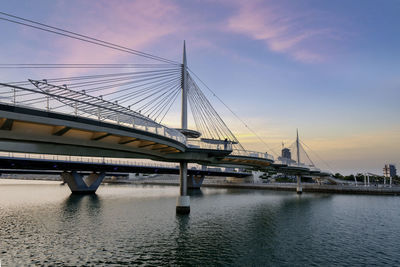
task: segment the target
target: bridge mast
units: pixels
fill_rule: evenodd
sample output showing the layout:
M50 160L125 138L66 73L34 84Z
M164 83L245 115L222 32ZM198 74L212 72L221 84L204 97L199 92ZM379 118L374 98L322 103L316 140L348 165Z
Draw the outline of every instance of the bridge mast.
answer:
M181 127L184 131L185 130L188 128L187 123L187 89L188 91L187 84L187 64L186 55L185 40L184 42L183 51L183 55L182 74L182 80L181 84L182 90L182 106L181 123Z
M297 161L299 167L300 165L300 160L299 145L299 140L298 129L296 129L297 135L296 143L297 147Z
M299 147L300 149L299 138L298 129L296 129L297 136L296 140L297 150L297 165L300 166L300 154ZM303 193L302 192L301 178L301 174L299 173L297 176L297 183L296 192L299 194Z
M177 200L176 211L179 214L186 214L190 213L190 198L187 194L187 173L188 165L187 161L180 161L180 195ZM187 79L187 66L186 53L185 42L184 40L183 52L182 75L181 85L182 89L182 103L181 126L181 130L184 131L188 129L187 120L187 93L188 88Z

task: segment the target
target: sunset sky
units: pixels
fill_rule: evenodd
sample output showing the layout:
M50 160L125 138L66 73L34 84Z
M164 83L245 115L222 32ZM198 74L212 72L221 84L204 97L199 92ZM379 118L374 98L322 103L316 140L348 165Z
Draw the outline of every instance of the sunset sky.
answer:
M335 172L349 173L370 171L381 175L384 163L394 163L400 168L400 1L341 0L331 1L312 0L292 1L264 1L214 0L192 1L154 0L130 1L48 0L28 1L1 0L0 11L5 12L122 45L176 61L181 61L183 40L187 42L188 66L278 154L282 143L290 144L294 141L297 127L303 141L330 165L329 169ZM135 56L9 23L0 20L1 44L0 62L5 63L134 63L143 60ZM208 94L210 101L247 149L262 151L270 150L262 143L212 96ZM74 74L84 74L84 70L60 70L40 71L2 69L0 73L0 80L4 82L22 80L33 77L48 78ZM321 168L328 169L318 158L314 158ZM178 126L172 116L169 123Z

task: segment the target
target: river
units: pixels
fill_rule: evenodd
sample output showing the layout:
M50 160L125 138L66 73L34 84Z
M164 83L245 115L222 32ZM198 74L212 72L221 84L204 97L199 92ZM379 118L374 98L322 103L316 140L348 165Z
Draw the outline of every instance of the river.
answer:
M400 266L400 197L392 196L342 195L307 193L299 196L292 192L279 192L264 190L217 189L205 188L191 195L191 215L178 217L175 213L175 205L178 187L126 185L101 185L96 195L84 196L72 196L67 186L62 186L59 182L0 180L0 258L2 266L42 265L55 266L187 265L198 266L354 266L377 265Z

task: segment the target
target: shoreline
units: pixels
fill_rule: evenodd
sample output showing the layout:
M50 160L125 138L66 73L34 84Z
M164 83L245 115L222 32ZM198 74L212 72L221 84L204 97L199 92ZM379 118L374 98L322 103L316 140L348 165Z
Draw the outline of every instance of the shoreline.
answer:
M363 185L356 186L352 185L322 185L307 183L302 183L302 191L306 193L320 193L343 194L352 194L375 195L391 195L393 196L400 195L400 186L386 187L381 187L373 186L367 187ZM264 184L266 183L226 183L204 182L201 187L204 188L238 189L262 190L285 191L289 191L296 192L296 184L284 183ZM160 180L154 181L143 181L107 180L102 182L103 184L144 185L179 186L179 182L170 180L164 181ZM29 181L36 181L63 182L58 179L49 179L48 177L38 178L39 177L31 178L26 177L10 178L6 178L2 177L0 180Z
M350 186L326 185L306 184L302 184L302 191L310 193L324 193L347 194L352 194L375 195L400 195L400 186L388 187L365 187L364 185L356 186ZM246 189L263 190L286 191L296 191L296 184L248 184L240 183L242 184L214 183L203 183L201 187L217 188L232 189ZM152 185L160 185L175 186L179 186L179 182L175 182L167 181L169 182L157 181L146 181L139 184Z

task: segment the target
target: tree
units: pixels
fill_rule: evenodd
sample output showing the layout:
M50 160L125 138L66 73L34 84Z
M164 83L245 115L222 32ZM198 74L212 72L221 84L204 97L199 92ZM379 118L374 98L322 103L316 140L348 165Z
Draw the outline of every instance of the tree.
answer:
M344 180L353 181L354 181L354 175L352 174L347 176L346 177L345 175Z
M337 173L333 175L335 176L334 177L338 179L343 179L344 178L343 175L339 174L341 173Z

